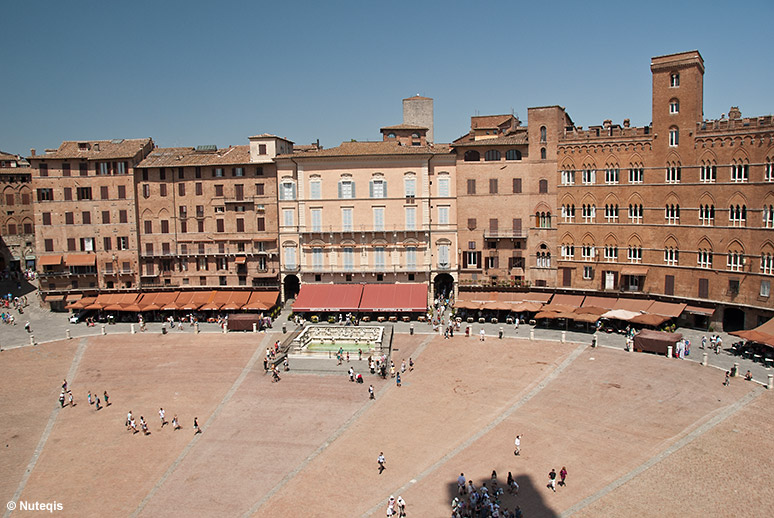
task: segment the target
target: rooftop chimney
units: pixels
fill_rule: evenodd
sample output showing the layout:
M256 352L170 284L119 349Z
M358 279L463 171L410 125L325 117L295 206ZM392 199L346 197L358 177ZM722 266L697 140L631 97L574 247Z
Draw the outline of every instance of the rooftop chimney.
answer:
M35 155L36 157L36 150L35 148L31 148L30 151L30 155L34 157Z

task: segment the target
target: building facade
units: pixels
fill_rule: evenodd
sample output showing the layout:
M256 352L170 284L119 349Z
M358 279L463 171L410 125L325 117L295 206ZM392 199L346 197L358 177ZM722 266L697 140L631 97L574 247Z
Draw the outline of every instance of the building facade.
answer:
M36 261L35 244L33 200L31 182L32 171L28 162L18 155L0 152L0 183L2 187L2 195L0 199L0 235L3 239L0 243L0 270L20 271L26 269L35 269Z
M148 138L89 141L64 141L57 150L48 150L42 155L32 154L29 158L33 171L32 186L34 190L35 236L36 248L40 257L38 261L41 291L45 294L59 295L88 290L136 290L139 285L138 237L134 169L153 148L153 141Z
M136 178L140 273L141 288L232 287L278 287L279 261L277 250L277 219L276 168L273 158L279 152L286 153L292 151L292 143L272 135L249 137L250 145L234 146L219 150L212 146L201 146L197 148L156 148L137 167Z
M630 293L718 305L712 320L727 330L753 326L771 315L770 285L772 280L774 183L771 160L774 155L774 127L771 116L743 118L737 107L716 121L703 119L703 59L697 51L654 57L651 64L653 88L652 125L639 128L630 127L627 119L622 127L609 122L587 129L568 127L560 137L558 150L559 258L558 286L575 289Z

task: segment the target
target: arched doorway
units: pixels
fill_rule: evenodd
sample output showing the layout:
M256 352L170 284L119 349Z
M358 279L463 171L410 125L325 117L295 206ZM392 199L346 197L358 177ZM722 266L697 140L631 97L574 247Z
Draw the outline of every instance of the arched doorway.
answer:
M727 307L724 309L723 320L723 332L729 332L744 329L745 313L740 309L731 307Z
M291 299L295 299L300 290L300 281L296 275L289 275L285 277L283 287L284 285L284 300L286 301Z
M434 300L440 297L447 298L453 295L454 289L454 278L449 274L443 273L436 276L433 283L434 287L433 298Z

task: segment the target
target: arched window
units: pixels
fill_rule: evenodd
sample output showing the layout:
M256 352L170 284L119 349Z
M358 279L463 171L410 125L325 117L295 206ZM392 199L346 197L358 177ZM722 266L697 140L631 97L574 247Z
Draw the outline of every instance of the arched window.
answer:
M464 157L464 161L480 161L480 154L478 151L474 150L470 150L465 152Z
M679 144L679 130L677 127L673 127L669 129L669 146L672 147L677 147Z
M547 130L545 126L541 126L540 129L540 141L542 142L546 142L547 140Z
M679 112L679 100L675 99L671 99L669 103L669 113L672 114L678 114Z
M522 155L520 151L515 149L511 149L506 152L506 160L520 160L522 159Z
M392 133L387 134L388 138L392 139L396 138L396 134L391 132Z
M501 159L501 155L500 151L496 150L488 150L485 154L485 161L498 161Z
M546 148L541 148L541 159L544 160L548 157L547 156Z

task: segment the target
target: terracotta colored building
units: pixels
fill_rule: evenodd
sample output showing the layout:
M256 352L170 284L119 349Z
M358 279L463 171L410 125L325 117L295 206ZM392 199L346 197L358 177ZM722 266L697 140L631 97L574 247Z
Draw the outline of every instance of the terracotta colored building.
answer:
M562 107L553 106L528 109L529 126L523 126L514 115L479 116L471 117L471 128L468 134L454 141L452 145L457 155L457 199L460 285L553 286L556 278L556 154L559 134L571 122Z
M272 135L249 137L250 144L219 149L214 146L201 146L197 148L156 148L137 167L136 182L139 235L140 284L141 288L176 287L277 287L279 278L279 260L277 252L277 207L275 154L291 152L293 143Z
M32 170L24 159L17 155L0 152L0 183L2 187L2 194L0 198L0 234L2 238L0 245L0 270L18 271L28 268L34 269L36 261L31 179Z
M609 121L585 130L569 125L559 137L557 183L559 262L558 286L571 289L616 292L719 306L711 321L727 330L753 326L771 316L772 302L770 291L774 262L774 124L771 116L743 118L735 106L718 120L703 119L703 58L695 51L652 58L651 66L653 90L651 126L631 127L626 119L621 127Z
M38 253L39 286L44 295L60 296L85 290L136 290L139 284L138 249L134 169L153 148L152 140L148 138L87 141L65 141L56 150L47 150L44 155L31 154L29 160L33 169L32 182L35 218L35 240Z

